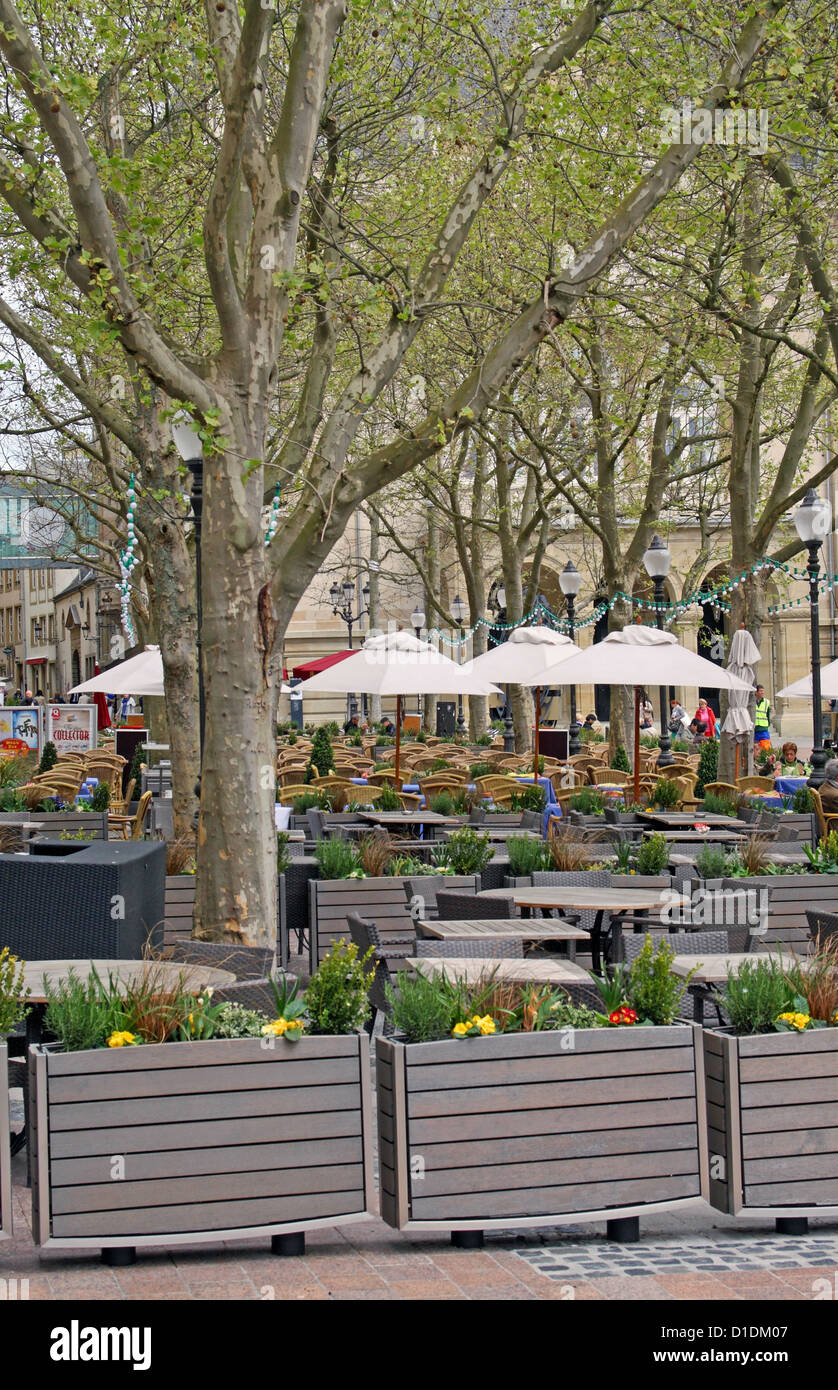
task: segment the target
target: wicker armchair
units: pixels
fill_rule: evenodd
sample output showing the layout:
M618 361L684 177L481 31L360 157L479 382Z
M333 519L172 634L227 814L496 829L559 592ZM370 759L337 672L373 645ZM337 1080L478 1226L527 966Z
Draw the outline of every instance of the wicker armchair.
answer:
M596 786L602 785L627 786L633 781L631 774L618 769L594 767L591 773L592 782Z
M216 989L213 994L212 1001L214 1005L224 1003L237 1003L248 1009L256 1010L265 1014L270 1018L276 1017L276 1001L270 978L265 977L260 979L244 980ZM292 974L283 976L289 986L293 984L297 977Z
M188 937L166 948L163 953L164 958L178 964L213 967L234 973L237 981L262 980L271 973L274 961L274 952L269 948L242 946L231 943L204 941Z
M761 791L774 792L774 783L772 778L764 776L755 775L736 778L736 786L739 792Z
M380 1016L383 1020L383 1032L392 1032L391 1008L387 995L387 986L393 987L393 980L390 968L390 961L405 960L413 955L413 947L402 944L397 947L387 946L379 933L375 924L354 913L348 913L347 918L351 939L356 946L360 958L372 947L376 964L376 972L368 995L372 1012L365 1029L372 1035Z
M496 899L479 897L475 894L465 891L439 889L436 894L437 917L442 920L479 920L485 918L513 918L516 912L513 898Z
M815 909L807 909L806 914L810 937L815 943L828 944L831 938L838 936L838 915Z

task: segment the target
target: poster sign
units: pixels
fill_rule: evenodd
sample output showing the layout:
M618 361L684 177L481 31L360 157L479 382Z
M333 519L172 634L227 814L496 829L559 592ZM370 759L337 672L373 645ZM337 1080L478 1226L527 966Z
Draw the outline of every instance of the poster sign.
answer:
M53 742L58 753L74 750L81 751L97 747L97 711L95 705L48 705L46 712L46 740Z
M38 707L3 705L0 709L0 757L19 757L39 750L39 719L40 711Z

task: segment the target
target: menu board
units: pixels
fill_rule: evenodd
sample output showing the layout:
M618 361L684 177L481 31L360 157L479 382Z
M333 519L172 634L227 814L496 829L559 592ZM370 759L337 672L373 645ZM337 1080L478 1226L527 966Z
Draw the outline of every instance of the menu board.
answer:
M0 757L6 758L24 756L32 752L37 752L39 747L40 711L37 706L9 706L5 705L0 708Z
M97 746L97 711L95 705L66 704L68 705L48 705L46 712L46 739L53 742L58 753L66 752L74 750L83 751Z

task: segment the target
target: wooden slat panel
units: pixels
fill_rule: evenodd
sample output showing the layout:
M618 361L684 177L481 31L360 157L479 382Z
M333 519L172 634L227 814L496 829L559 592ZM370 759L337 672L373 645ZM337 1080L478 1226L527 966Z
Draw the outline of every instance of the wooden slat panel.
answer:
M161 1208L194 1202L209 1204L243 1198L254 1199L334 1192L362 1188L363 1170L360 1163L337 1166L332 1166L248 1172L232 1172L168 1178L164 1183L157 1181L114 1181L52 1188L53 1219L69 1213L102 1212L157 1207Z
M245 1062L281 1062L288 1066L313 1059L358 1055L360 1042L357 1036L330 1037L310 1036L292 1044L276 1039L282 1047L265 1048L261 1039L220 1039L204 1042L154 1044L119 1050L118 1054L109 1049L49 1054L49 1077L102 1072L114 1072L121 1074L134 1070L143 1071L158 1067L163 1068L198 1066L206 1067Z
M742 1111L759 1106L776 1106L785 1110L790 1106L796 1107L801 1104L817 1104L838 1101L838 1075L823 1077L801 1078L784 1076L769 1082L759 1082L740 1086ZM789 1123L786 1113L785 1126Z
M616 1207L681 1199L699 1195L698 1175L686 1174L667 1178L659 1176L606 1184L601 1191L586 1183L554 1189L546 1188L495 1193L465 1194L413 1199L412 1213L413 1219L446 1221L507 1218L583 1212L597 1209L600 1202Z
M783 1157L772 1156L764 1159L751 1159L744 1162L744 1181L747 1188L754 1184L765 1183L798 1182L822 1178L833 1179L838 1183L838 1153L834 1152L829 1153Z
M693 1029L689 1027L655 1028L638 1027L620 1031L612 1029L579 1029L567 1034L556 1031L536 1034L512 1034L502 1039L504 1058L562 1055L602 1052L624 1055L648 1049L693 1048ZM494 1037L478 1038L409 1045L406 1049L407 1070L451 1062L490 1060L498 1055L498 1039ZM573 1042L572 1048L567 1045L569 1040Z
M722 1038L718 1035L708 1030L704 1032L703 1039L705 1054L721 1057L723 1054L723 1045Z
M379 1148L380 1162L383 1167L393 1171L395 1164L395 1151L394 1146L390 1140L379 1135Z
M455 1142L441 1144L424 1141L421 1145L421 1155L427 1171L435 1172L451 1168L467 1169L472 1167L573 1159L593 1160L608 1156L635 1156L640 1153L670 1151L697 1146L696 1124L684 1123L675 1125L644 1126L573 1133L548 1133L510 1138L504 1135L484 1140L479 1146L465 1147ZM590 1172L587 1162L584 1171Z
M122 1183L195 1175L255 1172L263 1169L280 1170L339 1163L356 1164L361 1162L362 1152L360 1134L354 1137L278 1143L247 1144L146 1152L123 1151L126 1172ZM112 1154L102 1154L83 1158L53 1160L51 1166L51 1182L54 1188L83 1184L111 1183Z
M742 1135L770 1132L788 1128L788 1107L784 1106L779 1109L775 1105L743 1111L741 1125ZM801 1128L818 1127L824 1128L838 1125L838 1103L829 1104L822 1103L796 1109L796 1125Z
M298 1086L317 1086L352 1082L358 1075L357 1057L302 1060L286 1068L285 1061L271 1065L270 1052L266 1051L262 1061L253 1060L240 1065L222 1065L202 1068L200 1084L203 1093L266 1089L273 1090L283 1081ZM148 1071L116 1072L64 1077L50 1076L50 1105L54 1106L83 1101L95 1103L105 1100L192 1094L196 1086L196 1074L193 1068L173 1068Z
M116 1212L67 1214L54 1219L52 1235L57 1238L102 1238L124 1236L162 1235L183 1232L196 1233L284 1224L296 1221L320 1219L364 1211L363 1188L344 1192L223 1202L190 1204L178 1207L153 1207Z
M50 1111L50 1134L64 1130L141 1124L150 1122L165 1123L169 1121L220 1119L266 1114L289 1114L358 1107L358 1088L356 1084L308 1088L282 1087L269 1091L166 1097L151 1103L146 1099L103 1102L94 1107L84 1103L58 1106Z
M563 1187L579 1187L580 1165L578 1159L512 1164L493 1164L465 1169L456 1167L436 1171L426 1165L423 1178L412 1178L411 1193L414 1201L446 1194L502 1193L525 1188L536 1195L541 1189L559 1189ZM685 1150L610 1156L592 1159L584 1165L585 1184L592 1190L597 1183L619 1185L628 1180L698 1174L698 1158L694 1142L692 1148ZM604 1205L613 1199L602 1198Z
M785 1077L805 1078L838 1076L838 1053L833 1049L808 1052L792 1058L788 1054L777 1056L746 1057L742 1059L740 1070L741 1082L745 1085L762 1081L770 1081L778 1077L778 1071Z
M838 1127L822 1128L797 1127L773 1133L767 1132L743 1136L743 1156L745 1160L809 1154L827 1154L838 1155Z
M771 1183L750 1185L746 1187L746 1204L750 1206L791 1207L803 1205L820 1206L838 1206L838 1177L831 1180L819 1178L813 1181Z
M536 1084L512 1088L502 1087L479 1087L436 1092L408 1092L408 1115L412 1118L483 1113L505 1113L511 1106L520 1109L556 1106L575 1107L605 1104L614 1098L615 1086L613 1078L584 1080L552 1085ZM651 1101L665 1097L677 1098L695 1095L695 1077L693 1072L680 1071L664 1075L626 1076L619 1079L619 1094L624 1101Z
M836 1057L836 1071L838 1071L838 1037L833 1029L823 1029L809 1032L804 1035L796 1033L779 1033L742 1037L738 1038L742 1073L744 1078L747 1059L764 1056L781 1057L790 1052L796 1058L800 1058L807 1054L822 1052L830 1052Z
M502 1133L507 1136L598 1131L615 1126L645 1126L695 1122L696 1110L694 1097L681 1100L655 1100L638 1103L614 1103L593 1107L588 1106L511 1111L506 1113L500 1122L496 1113L456 1114L447 1117L413 1118L410 1124L410 1141L413 1149L426 1142L462 1142L483 1141L496 1137L502 1122Z
M100 1155L152 1153L175 1149L200 1149L223 1144L250 1144L313 1143L318 1140L356 1136L362 1132L359 1110L350 1108L342 1111L288 1115L260 1115L253 1118L224 1118L200 1122L148 1124L129 1127L115 1126L53 1133L49 1141L52 1160Z
M730 1210L730 1197L728 1184L711 1176L710 1181L710 1201L712 1206L717 1210L727 1212Z
M608 1077L620 1082L625 1075L665 1074L688 1070L691 1074L693 1065L692 1053L680 1048L650 1049L636 1053L604 1052L589 1055L573 1052L547 1056L511 1058L500 1056L491 1061L482 1062L467 1059L468 1038L460 1043L464 1051L462 1063L449 1063L408 1070L409 1082L413 1091L432 1089L440 1090L470 1086L514 1086L539 1082L575 1082L587 1078Z
M725 1085L723 1081L719 1081L712 1077L706 1075L705 1079L706 1093L708 1104L711 1104L721 1109L725 1107Z
M724 1064L723 1059L720 1054L708 1053L705 1056L705 1073L707 1077L723 1082L724 1080Z
M710 1154L725 1157L727 1153L727 1141L724 1131L708 1127L707 1139L708 1145L708 1150Z
M708 1101L707 1106L707 1120L709 1126L719 1129L725 1129L725 1113L724 1109Z

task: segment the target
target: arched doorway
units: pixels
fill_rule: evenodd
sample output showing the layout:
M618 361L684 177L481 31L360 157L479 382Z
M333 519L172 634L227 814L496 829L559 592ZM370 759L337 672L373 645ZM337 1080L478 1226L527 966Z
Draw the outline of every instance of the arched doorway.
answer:
M71 655L71 687L74 687L81 683L80 655L78 649L74 648Z

